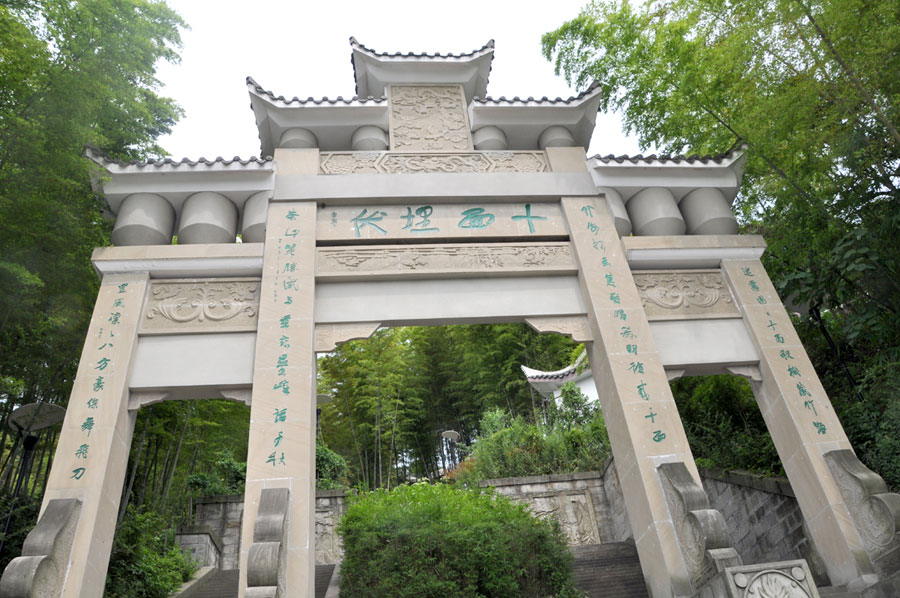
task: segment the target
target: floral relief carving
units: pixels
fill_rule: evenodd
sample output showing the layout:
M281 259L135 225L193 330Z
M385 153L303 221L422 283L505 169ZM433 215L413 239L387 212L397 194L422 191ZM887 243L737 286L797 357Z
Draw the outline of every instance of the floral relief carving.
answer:
M429 173L488 173L499 172L522 173L535 173L547 171L548 167L544 152L539 152L488 151L490 152L475 152L432 154L381 152L346 152L322 153L320 163L321 174L346 174L369 173L396 174Z
M259 282L240 280L208 280L204 281L180 281L158 282L153 284L142 322L142 330L154 331L158 330L187 327L194 328L215 328L222 324L233 325L255 329L258 314L259 298Z
M478 271L499 269L512 270L574 270L575 266L568 243L537 245L500 245L476 247L468 246L360 248L319 248L318 276L344 273L365 272L408 272L441 270Z
M390 86L391 126L391 149L398 150L429 151L464 150L472 149L462 90L460 86Z
M805 560L794 560L733 567L726 568L725 573L728 581L727 586L727 595L736 598L812 598L819 595L812 581L808 566Z
M712 315L735 316L739 314L723 277L719 271L704 271L700 272L668 272L634 273L633 277L649 319L660 319L698 315L708 316Z
M526 504L535 517L556 519L568 540L568 544L574 546L598 544L602 541L594 517L594 506L589 492L581 493L537 495L527 495L519 500Z

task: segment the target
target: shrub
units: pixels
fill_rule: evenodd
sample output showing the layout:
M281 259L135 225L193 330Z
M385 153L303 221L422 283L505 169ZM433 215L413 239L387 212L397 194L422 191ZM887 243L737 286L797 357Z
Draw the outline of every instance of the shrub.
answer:
M316 487L320 490L326 490L347 487L347 483L349 474L349 467L345 459L337 453L318 443L316 446Z
M22 545L27 535L36 524L41 504L40 500L20 495L15 501L10 493L2 493L0 497L0 535L7 524L7 531L3 539L3 548L0 554L0 572L2 572L10 561L21 554Z
M116 536L112 550L104 595L109 598L166 598L197 570L197 564L174 543L174 534L160 515L152 511L140 512L129 506L122 524Z
M201 496L214 496L230 494L239 494L244 492L246 472L246 463L237 461L230 450L223 450L216 453L216 458L211 471L192 474L188 477L187 483L189 488L196 491Z
M443 598L573 598L584 595L574 587L571 572L572 558L557 522L533 518L523 507L490 492L445 485L430 485L422 483L363 494L353 499L338 528L343 541L344 553L341 574L341 597L346 598L419 598L423 596L439 596Z

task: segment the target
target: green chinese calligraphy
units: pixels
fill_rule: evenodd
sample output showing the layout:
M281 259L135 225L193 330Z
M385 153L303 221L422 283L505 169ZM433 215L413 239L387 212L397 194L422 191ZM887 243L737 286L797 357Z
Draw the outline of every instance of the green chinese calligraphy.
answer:
M811 410L814 414L817 417L817 413L814 405L814 401L815 400L812 399L804 401L804 406L807 410Z
M756 298L758 304L766 304L767 302L766 298L763 296L761 295Z
M284 395L290 395L290 388L288 380L281 380L273 386L273 390L281 390Z
M287 295L283 304L287 305L291 305L293 302L293 300L292 295Z
M107 342L108 343L105 343L99 347L98 346L98 351L106 349L107 347L112 348L115 346L111 343Z
M123 295L126 291L127 286L128 288L128 283L123 283L118 285L118 293Z
M610 267L610 263L607 257L603 256L601 260L601 265L604 267Z
M778 343L780 344L784 344L786 342L785 341L784 337L780 334L774 334L773 336L774 340Z
M96 397L92 397L88 399L87 404L87 408L90 409L97 409L99 405L99 401Z
M523 215L512 216L511 219L515 221L522 220L526 220L528 224L529 231L531 234L535 233L534 220L548 220L548 218L540 216L535 216L531 214L531 204L526 204L525 209L526 213Z
M292 208L286 213L285 218L290 221L291 221L295 220L298 216L296 210Z
M122 298L116 298L114 302L112 307L115 308L120 308L124 307L124 303Z
M287 354L281 354L278 358L276 366L278 375L285 376L286 368L289 367Z
M587 224L587 228L592 234L596 235L599 231L599 226L593 222L588 222Z
M599 251L605 251L606 249L604 242L601 240L595 240L592 244L594 250ZM603 265L608 265L608 262L605 264ZM605 256L603 259L606 260Z
M754 276L754 275L749 267L742 267L741 269L743 274L748 277Z
M635 344L627 344L626 347L626 351L631 354L636 355L638 354L638 346Z
M584 205L581 209L581 211L585 213L589 218L593 218L594 214L593 213L593 206L589 205Z
M639 397L645 400L650 400L649 394L646 389L647 383L642 380L641 383L636 386L638 393Z
M284 329L289 328L291 317L290 315L286 315L281 318L280 319L280 327Z
M407 207L407 215L402 217L406 219L406 225L400 230L408 230L413 233L436 232L440 231L438 227L429 226L431 223L430 216L433 212L433 207L428 205L417 208L413 214L412 208ZM419 221L415 223L415 217L419 217Z
M616 309L613 313L613 317L622 321L626 321L627 320L627 316L626 312L622 309Z
M619 294L617 293L610 293L609 296L610 300L615 304L621 304L621 300Z
M288 336L284 335L282 335L279 340L279 343L280 347L285 348L290 348L290 340Z
M338 222L338 213L334 211L332 211L330 217L331 225L333 226L337 226Z
M296 244L297 243L289 243L284 245L283 249L286 255L293 257L295 256Z
M285 422L286 420L287 408L279 409L276 408L273 413L274 417L274 423L278 423Z
M644 368L644 364L641 362L631 362L628 368L634 373L641 374L645 374Z
M85 473L86 469L84 467L80 467L73 470L72 469L72 474L74 474L70 477L73 479L80 480L83 476Z
M118 325L120 322L121 312L113 312L108 319L108 323L109 322L114 325Z
M622 326L620 329L620 336L627 339L633 339L637 337L632 331L631 326Z
M103 357L98 361L96 366L93 368L102 371L106 369L111 361L111 360L105 357Z
M85 459L88 457L88 453L89 445L87 444L82 444L74 453L76 458Z
M792 377L801 377L801 374L798 368L794 366L789 366L787 369L788 374Z
M794 358L791 354L790 350L786 350L782 349L779 353L780 358L784 360L793 360Z
M748 284L751 290L758 292L760 289L758 285L755 280L750 280Z
M299 288L297 285L297 279L293 278L290 278L283 280L283 290L298 290L299 292Z
M458 228L463 229L483 229L488 227L494 222L495 218L493 214L485 212L484 208L477 207L465 210L460 214L464 217L458 223Z
M81 430L87 432L89 437L94 426L94 417L87 417L85 421L81 424Z
M277 452L273 451L268 457L266 461L267 464L270 463L274 466L276 465L276 461L282 465L285 465L285 456L283 452L281 453L280 458L277 456Z
M295 272L296 267L296 263L294 262L285 263L283 270L283 273L289 273Z
M823 423L816 421L817 422L813 422L813 425L816 429L818 434L823 435L827 434L827 429L825 425Z
M361 237L361 231L367 227L373 228L379 233L383 235L387 234L385 229L381 228L377 223L382 221L387 215L387 213L382 211L375 211L369 214L367 208L364 208L360 214L351 220L355 228L355 234L357 238Z
M805 396L807 397L812 396L805 386L802 382L797 382L796 387L798 391L800 397L804 397Z
M657 443L662 441L666 438L666 434L662 431L660 430L656 430L653 435L652 440Z
M104 389L104 380L103 376L98 376L95 381L93 385L93 390L94 392L98 392Z
M605 277L606 286L609 287L615 288L616 284L615 286L614 278L612 274L606 274Z
M653 412L652 407L651 407L648 415L644 416L646 420L647 419L651 419L651 423L655 423L655 418L657 414Z
M277 436L274 440L274 446L277 448L282 440L283 438L283 431L279 431Z
M285 231L284 236L287 237L295 238L299 235L299 230L295 228L286 228Z

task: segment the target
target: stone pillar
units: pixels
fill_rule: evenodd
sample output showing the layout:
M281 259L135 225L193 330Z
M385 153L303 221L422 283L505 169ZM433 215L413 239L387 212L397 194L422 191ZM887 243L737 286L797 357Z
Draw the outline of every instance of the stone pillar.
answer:
M855 588L867 586L876 581L872 564L837 483L829 468L825 455L830 452L852 448L788 315L761 262L757 260L725 260L722 265L722 270L731 287L759 356L761 381L751 383L764 418L800 506L807 526L833 585L849 585Z
M147 273L107 274L103 278L80 360L42 506L42 516L53 499L79 499L81 504L68 562L56 562L62 581L62 597L67 598L100 598L103 594L108 563L128 460L136 412L128 412L128 376L135 351L138 325L149 280Z
M692 596L712 573L703 546L707 549L720 548L715 542L692 535L704 531L689 518L699 512L721 530L725 523L719 512L709 509L660 357L656 350L647 319L609 209L602 197L594 198L562 198L562 205L579 271L593 342L589 350L590 361L643 571L652 596Z
M316 203L281 201L276 188L275 200L269 205L268 211L251 408L251 419L240 560L240 597L276 595L300 598L312 598L314 590L315 434L315 401L314 304ZM318 152L314 150L278 149L275 154L279 175L315 174L318 167ZM271 494L274 489L288 489L287 496ZM277 522L278 532L273 535L269 522Z

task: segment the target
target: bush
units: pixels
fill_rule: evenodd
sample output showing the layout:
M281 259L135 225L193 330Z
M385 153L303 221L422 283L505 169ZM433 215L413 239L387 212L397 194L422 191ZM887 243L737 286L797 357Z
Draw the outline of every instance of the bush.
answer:
M174 534L162 517L154 512L140 512L129 506L121 527L118 531L112 549L104 596L108 598L165 598L191 577L197 568L197 564L174 543Z
M319 490L327 490L347 487L349 472L349 467L345 459L337 453L318 443L316 446L316 488Z
M353 498L338 528L343 541L344 557L341 568L341 597L346 598L419 598L423 596L439 596L443 598L573 598L584 595L573 586L571 571L572 558L557 522L535 519L520 505L487 491L421 483L388 491L379 490Z
M0 533L1 535L9 517L6 536L2 536L3 540L3 548L0 554L0 573L4 570L9 562L21 554L22 545L27 535L37 523L41 501L30 497L20 495L15 501L10 493L2 493L0 497Z
M246 463L237 461L231 451L223 450L216 453L216 460L213 465L212 471L192 474L187 479L188 488L195 491L201 496L214 496L232 494L240 494L244 492L246 472Z

